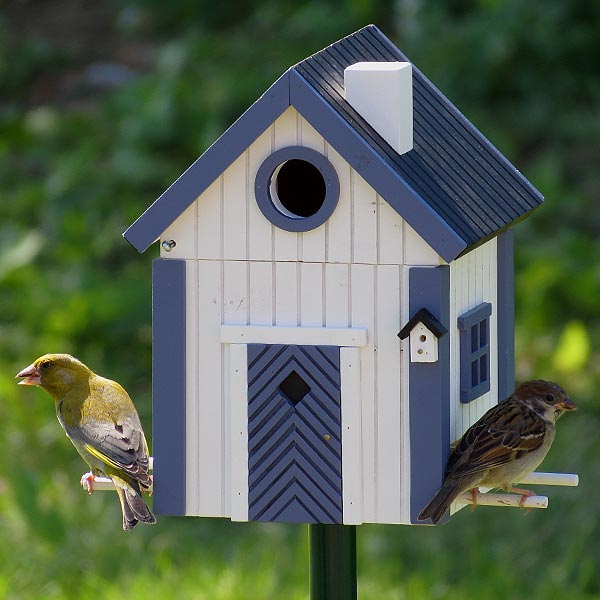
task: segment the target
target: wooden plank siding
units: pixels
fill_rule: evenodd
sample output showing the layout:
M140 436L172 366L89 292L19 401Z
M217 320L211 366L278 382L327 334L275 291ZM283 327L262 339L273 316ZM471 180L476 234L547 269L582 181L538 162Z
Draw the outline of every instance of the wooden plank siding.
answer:
M290 107L245 151L204 192L161 236L161 240L175 240L176 246L168 253L161 246L161 257L166 258L213 260L241 260L291 262L321 262L351 264L391 264L436 265L444 262L414 231L314 129L294 108ZM302 233L289 232L273 226L260 212L254 197L254 176L263 160L275 150L288 146L301 144L323 153L335 167L340 181L340 200L331 218L321 226L311 231Z
M361 447L362 494L348 513L353 522L406 522L406 500L403 496L402 467L406 459L398 432L403 426L402 374L404 357L396 334L407 309L403 306L402 267L340 264L331 265L202 260L187 262L190 295L188 323L192 329L187 346L188 395L187 400L187 446L188 460L187 514L230 517L230 499L222 500L222 493L239 494L239 489L230 487L230 463L238 464L239 458L229 456L229 423L239 421L232 413L229 397L230 386L239 386L239 379L229 382L230 349L238 344L222 344L220 325L303 325L367 329L366 345L357 346L351 353L353 366L345 370L352 381L361 399L360 405L349 398L348 409L353 429L350 439L359 440ZM232 499L235 519L241 517L239 495ZM356 462L356 447L349 452Z
M161 240L173 239L177 243L170 253L161 248L161 258L187 260L187 319L189 336L186 343L186 446L187 458L186 513L191 515L222 516L243 520L246 515L239 474L232 478L231 469L245 456L239 445L240 427L240 402L230 405L231 389L240 389L240 379L232 375L244 351L236 344L222 343L220 325L299 327L362 328L368 330L366 345L348 349L346 366L342 370L342 386L353 390L341 415L352 428L343 434L353 441L347 459L360 466L343 495L354 503L343 510L348 522L409 523L410 452L408 404L404 395L408 389L408 341L399 342L396 334L408 319L408 273L411 266L436 266L445 263L418 234L366 183L293 107L288 109L232 163L164 233ZM317 229L302 233L284 231L271 224L258 209L254 195L254 175L264 159L275 150L300 143L324 154L337 170L340 184L340 200L331 218ZM494 239L451 264L450 306L451 440L455 438L495 401L497 389L497 350L491 344L491 392L469 405L459 405L458 336L455 330L457 316L483 301L496 304L496 243ZM491 313L490 338L496 340L496 314Z
M492 313L490 319L490 340L494 341L490 346L490 391L469 404L460 404L460 375L459 362L460 358L459 335L451 336L451 362L450 366L451 382L451 440L457 440L470 425L478 419L498 400L498 377L497 334L497 242L495 238L450 264L450 324L454 329L460 315L484 302L492 303Z

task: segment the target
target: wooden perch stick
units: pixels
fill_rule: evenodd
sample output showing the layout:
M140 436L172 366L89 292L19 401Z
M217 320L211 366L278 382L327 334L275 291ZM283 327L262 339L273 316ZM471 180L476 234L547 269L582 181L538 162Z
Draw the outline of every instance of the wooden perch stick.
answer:
M477 495L477 506L494 506L519 507L523 496L519 494L493 493L481 493ZM548 508L548 498L545 496L528 496L521 507L528 508ZM470 492L465 492L456 499L456 503L462 505L472 505L472 498Z
M519 483L531 485L551 485L577 487L579 483L579 478L577 474L565 473L554 473L534 472L522 479Z
M547 485L568 486L572 487L577 486L579 482L578 474L562 473L533 472L518 483L530 485ZM481 493L478 497L476 504L486 506L518 506L521 499L521 495ZM547 508L548 504L548 498L544 496L531 496L525 502L523 506L526 508ZM94 481L94 491L98 491L115 490L114 486L111 480L105 477L96 477ZM471 504L471 497L469 492L456 499L456 503L462 505L467 504ZM149 470L152 471L153 467L153 457L149 457ZM88 492L86 483L82 482L83 488Z
M104 477L95 477L93 485L93 491L106 491L115 490L115 487L111 479ZM82 479L81 483L83 488L87 492L89 492L88 486L86 480ZM149 457L149 471L153 471L153 457Z

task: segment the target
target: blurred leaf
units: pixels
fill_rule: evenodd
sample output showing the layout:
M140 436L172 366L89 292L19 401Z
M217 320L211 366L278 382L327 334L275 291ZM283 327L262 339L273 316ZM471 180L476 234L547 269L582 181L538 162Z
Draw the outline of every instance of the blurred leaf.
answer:
M578 321L572 321L567 323L558 341L557 346L553 354L552 360L555 368L564 373L576 373L584 369L589 360L591 347L588 333L583 323Z
M17 269L31 262L40 251L43 246L43 237L36 229L28 232L18 240L7 241L13 236L9 235L4 237L2 247L0 247L0 280L8 273L13 270Z

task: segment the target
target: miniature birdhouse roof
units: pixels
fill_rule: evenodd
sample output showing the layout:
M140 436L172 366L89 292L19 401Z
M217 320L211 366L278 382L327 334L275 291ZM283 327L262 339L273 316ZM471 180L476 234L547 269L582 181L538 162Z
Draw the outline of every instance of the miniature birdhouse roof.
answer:
M428 329L438 338L440 338L448 332L447 328L426 308L422 308L416 312L398 333L398 337L401 339L405 339L419 322L421 323Z
M344 69L360 62L376 63L411 62L376 26L370 25L311 56L291 68L168 188L123 235L140 253L148 248L175 219L289 106L293 106L335 149L412 227L447 263L493 237L527 215L541 204L543 197L521 174L456 108L416 67L412 66L413 110L413 148L400 155L345 98Z

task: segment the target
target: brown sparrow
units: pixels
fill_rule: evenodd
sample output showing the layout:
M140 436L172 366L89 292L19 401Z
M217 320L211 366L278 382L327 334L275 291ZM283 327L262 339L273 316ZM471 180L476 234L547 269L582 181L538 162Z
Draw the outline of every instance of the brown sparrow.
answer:
M550 449L555 433L555 421L566 411L576 410L576 406L558 384L542 380L532 380L519 385L512 395L489 410L474 424L468 429L456 444L450 454L445 471L445 478L441 488L419 514L418 519L423 521L430 518L433 524L438 523L452 502L463 492L471 491L474 506L479 485L523 494L521 504L534 492L513 487L513 483L518 482L537 468Z

